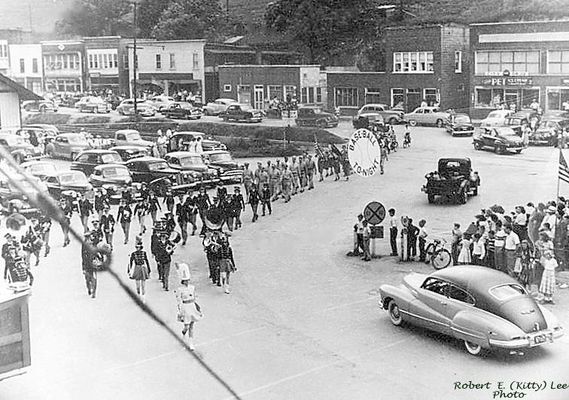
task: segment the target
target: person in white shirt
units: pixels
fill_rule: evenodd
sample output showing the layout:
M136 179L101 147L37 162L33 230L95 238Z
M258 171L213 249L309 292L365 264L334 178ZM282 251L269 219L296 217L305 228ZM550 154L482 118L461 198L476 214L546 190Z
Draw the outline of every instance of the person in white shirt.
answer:
M354 226L354 231L356 235L356 239L354 243L354 246L353 255L358 256L359 256L360 252L360 248L362 252L364 252L363 241L363 215L359 213L358 217L358 221Z
M202 154L203 152L202 141L201 137L197 137L196 142L196 148L195 152L199 154Z
M485 240L479 233L475 233L473 237L473 243L472 258L473 264L478 265L484 265L484 260L486 255Z
M549 228L551 233L551 236L554 237L555 235L555 229L557 222L557 218L556 214L557 210L555 206L550 205L546 210L546 214L542 221L541 225L540 226L540 230L544 228L546 223L549 224Z
M425 262L426 258L426 249L425 251L427 236L428 238L428 232L426 226L425 228L426 222L427 221L423 219L421 220L420 220L418 224L419 228L418 238L419 246L419 259L421 262Z
M515 276L514 272L516 253L519 248L520 244L520 240L518 234L514 233L510 224L504 225L504 231L506 234L504 246L505 251L506 255L506 265L507 273L512 276Z
M363 255L362 260L367 261L371 261L370 248L371 230L366 220L363 220L362 224L363 224L362 232L364 256Z
M395 215L396 211L394 208L392 208L388 210L388 211L390 218L389 222L390 226L390 238L391 252L391 256L397 256L398 254L397 247L397 243L398 225L399 223Z

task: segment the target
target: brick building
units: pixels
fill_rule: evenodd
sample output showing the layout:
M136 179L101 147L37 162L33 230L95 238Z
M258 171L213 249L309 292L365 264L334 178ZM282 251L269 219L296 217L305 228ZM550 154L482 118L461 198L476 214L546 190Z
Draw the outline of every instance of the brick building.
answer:
M43 57L44 75L44 79L46 87L46 91L61 92L82 92L86 90L85 45L84 40L61 40L59 41L42 41L41 44Z
M102 36L100 37L84 37L85 48L87 87L90 90L103 90L110 89L117 93L124 92L128 85L128 74L125 74L123 64L124 60L123 53L124 48L120 44L122 39L118 36Z
M424 98L430 104L439 103L442 108L452 108L456 110L466 110L469 106L468 92L469 68L469 40L468 27L454 24L401 27L386 28L384 33L385 71L377 72L329 72L327 77L328 83L328 108L340 107L343 114L352 114L363 105L369 103L383 103L392 106L403 106L408 112L419 106Z
M470 40L474 67L471 76L471 117L482 118L491 110L502 106L511 107L514 103L517 109L528 108L535 98L544 111L560 110L565 108L569 109L569 29L567 20L552 21L485 23L470 25Z
M326 104L326 74L320 70L320 65L223 65L219 67L220 97L236 99L240 103L248 104L258 109L266 109L270 100L276 97L281 101L295 97L302 104L311 104L322 105Z

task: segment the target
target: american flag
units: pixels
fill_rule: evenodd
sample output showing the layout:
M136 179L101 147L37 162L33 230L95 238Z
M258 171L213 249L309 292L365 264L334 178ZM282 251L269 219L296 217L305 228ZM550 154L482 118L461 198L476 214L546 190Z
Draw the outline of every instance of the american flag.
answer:
M567 163L564 157L562 152L560 150L559 157L559 179L565 181L563 182L569 183L569 168Z

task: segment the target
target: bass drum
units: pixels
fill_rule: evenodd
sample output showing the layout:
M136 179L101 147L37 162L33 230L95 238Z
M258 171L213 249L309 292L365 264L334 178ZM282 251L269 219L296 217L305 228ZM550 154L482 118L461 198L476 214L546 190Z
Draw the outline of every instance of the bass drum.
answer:
M180 233L176 231L172 231L168 240L172 243L174 244L178 244L181 240L181 235Z

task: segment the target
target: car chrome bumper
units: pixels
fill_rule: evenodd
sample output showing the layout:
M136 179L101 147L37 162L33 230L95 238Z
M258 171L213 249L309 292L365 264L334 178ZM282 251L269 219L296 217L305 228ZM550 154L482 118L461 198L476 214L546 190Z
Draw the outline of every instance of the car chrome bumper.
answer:
M544 344L548 342L551 343L564 335L563 329L562 329L551 331L552 330L542 331L538 332L527 336L523 338L516 339L510 340L505 340L489 339L489 344L494 347L507 349L526 348L538 346Z
M524 146L518 146L514 147L507 147L504 149L508 152L516 152L520 151L524 149Z

